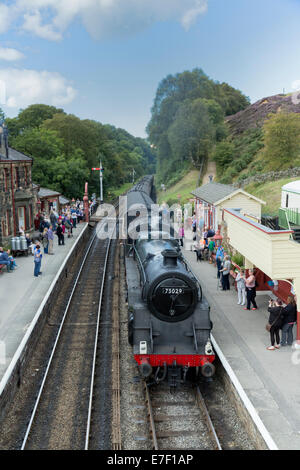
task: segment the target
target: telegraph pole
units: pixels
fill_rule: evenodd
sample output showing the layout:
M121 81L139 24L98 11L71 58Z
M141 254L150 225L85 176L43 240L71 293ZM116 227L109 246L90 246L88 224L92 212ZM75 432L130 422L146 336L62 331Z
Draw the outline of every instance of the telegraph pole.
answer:
M133 167L132 172L132 182L134 185L135 173L136 173Z

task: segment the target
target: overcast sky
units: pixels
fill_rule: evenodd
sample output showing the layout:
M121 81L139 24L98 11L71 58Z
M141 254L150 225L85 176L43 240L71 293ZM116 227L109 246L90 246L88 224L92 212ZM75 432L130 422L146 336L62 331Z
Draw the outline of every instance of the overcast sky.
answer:
M0 105L8 116L15 116L19 109L34 103L52 104L80 117L93 119L124 128L135 136L146 136L145 128L150 118L150 111L158 84L165 76L199 67L213 79L227 82L249 96L252 102L265 96L292 90L294 82L300 81L300 0L0 0Z

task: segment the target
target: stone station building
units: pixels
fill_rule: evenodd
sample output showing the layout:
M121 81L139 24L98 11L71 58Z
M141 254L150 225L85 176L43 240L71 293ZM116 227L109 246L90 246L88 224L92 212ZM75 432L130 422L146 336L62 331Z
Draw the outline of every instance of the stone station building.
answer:
M1 139L0 148L0 246L7 245L12 236L19 236L21 226L27 232L32 233L34 230L34 217L37 211L37 188L33 187L31 174L33 162L31 158L9 147L8 146L7 135L5 135L5 125L0 126L0 135Z

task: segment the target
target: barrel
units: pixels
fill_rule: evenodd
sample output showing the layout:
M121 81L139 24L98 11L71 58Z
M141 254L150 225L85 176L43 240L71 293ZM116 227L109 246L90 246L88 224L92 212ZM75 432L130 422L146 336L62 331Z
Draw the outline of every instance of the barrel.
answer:
M16 248L14 249L19 250L21 249L21 244L20 239L21 238L17 237L15 239L15 246Z
M11 239L11 248L12 250L16 250L16 239L17 238L13 237Z
M26 238L25 236L21 236L20 238L20 242L21 248L22 250L26 250L27 248L27 243Z

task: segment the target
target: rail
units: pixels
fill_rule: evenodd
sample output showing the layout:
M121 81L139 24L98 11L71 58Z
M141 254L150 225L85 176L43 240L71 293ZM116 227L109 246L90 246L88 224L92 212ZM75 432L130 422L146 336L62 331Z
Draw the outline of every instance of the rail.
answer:
M161 423L166 419L166 415L162 415L155 417L151 400L151 396L149 386L145 383L146 402L148 407L148 413L150 425L150 431L153 443L153 450L164 450L159 447L158 438L163 438L180 436L188 436L193 434L193 432L187 430L183 431L172 430L172 415L167 421L166 432L157 432L156 427L156 421ZM198 385L195 390L195 394L196 404L201 414L201 419L205 424L213 449L214 450L223 450L212 421ZM174 405L174 403L165 402L161 402L158 404L154 405L161 411L163 405ZM186 404L180 400L179 404L180 408ZM187 405L192 404L188 400ZM187 414L185 418L189 418ZM201 441L201 437L199 434L199 438ZM200 445L203 445L202 440Z
M70 294L67 305L64 311L60 326L53 346L51 352L43 377L31 415L22 444L21 450L24 450L28 441L32 428L39 405L45 386L47 379L57 348L66 319L77 287L79 285L82 272L97 236L97 231L95 231L89 244L75 280L74 285ZM109 251L110 250L111 238L106 249L105 264L103 271L103 276L101 284L101 289L99 297L96 339L99 331L99 318L101 311L101 307L104 283L105 282L106 268ZM91 397L90 400L87 420L86 437L89 433L91 406ZM95 358L93 358L93 362L91 384L90 388L91 392L90 396L92 395L95 367ZM95 356L96 345L93 352ZM88 442L87 437L85 442Z
M101 313L103 294L107 264L111 243L111 239L110 237L106 253L103 272L103 276L99 298L97 321L94 348L92 369L91 380L90 393L88 413L86 433L85 446L85 450L88 450L91 421L92 409L93 399L94 385L94 381L96 365L97 351L99 332ZM116 230L116 226L113 234Z

